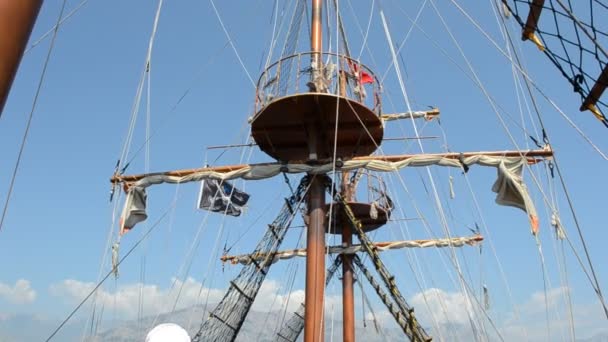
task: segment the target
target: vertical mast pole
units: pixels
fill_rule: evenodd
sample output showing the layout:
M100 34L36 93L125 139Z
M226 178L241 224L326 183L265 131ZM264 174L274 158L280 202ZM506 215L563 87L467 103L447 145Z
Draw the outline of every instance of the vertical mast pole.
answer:
M314 71L320 71L322 64L321 65L322 57L321 59L322 45L322 0L312 0L312 12L311 35L311 50L313 53L313 61L314 63L313 68L318 70Z
M42 0L0 0L0 117L5 104L22 56L42 3Z
M343 304L343 342L355 342L354 309L354 281L352 263L352 255L346 254L342 254L342 259L343 277L342 282ZM345 171L342 175L342 188L341 190L343 198L347 201L352 201L352 190L351 186L348 182L349 174ZM346 223L342 228L342 247L348 247L352 245L352 233L350 224Z
M322 175L313 175L308 196L308 207L309 223L307 231L306 287L305 292L305 313L304 342L320 342L324 341L323 317L324 309L325 269L325 192ZM313 53L313 78L317 75L321 67L322 33L321 20L322 0L312 0L312 22L311 49ZM310 131L310 151L311 159L316 159L317 135Z
M308 200L309 222L307 233L306 285L305 294L305 321L304 342L321 342L324 340L323 317L324 312L325 266L325 230L324 226L325 216L325 191L323 182L324 176L316 175L312 180L309 191Z

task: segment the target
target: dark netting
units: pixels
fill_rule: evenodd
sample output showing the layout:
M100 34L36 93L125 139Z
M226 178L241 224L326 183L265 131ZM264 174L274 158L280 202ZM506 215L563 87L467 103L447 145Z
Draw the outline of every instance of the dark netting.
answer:
M608 6L600 0L502 0L505 10L505 16L512 14L522 28L522 39L531 41L536 44L569 82L572 86L574 91L580 94L582 101L581 110L589 110L608 128L608 120L604 114L607 108L607 102L601 100L602 93L608 84L608 55L605 48L608 38Z
M295 342L298 338L304 328L304 324L305 304L302 302L298 309L292 315L288 320L283 323L280 330L276 335L275 341L280 342L288 341L291 342ZM327 286L333 277L338 268L341 265L342 259L339 255L334 261L331 267L327 269L325 285Z
M305 177L294 194L287 200L273 223L269 225L265 234L252 254L261 253L267 255L266 259L257 262L253 257L250 264L245 266L234 280L230 282L230 287L216 308L210 313L208 318L204 318L199 330L192 340L197 341L234 341L250 309L272 263L273 258L285 236L288 228L293 220L295 211L306 191L309 179Z
M304 327L304 321L305 307L304 303L301 303L300 307L293 313L289 320L285 321L280 330L276 335L275 341L279 342L283 341L295 342L298 338L302 331Z

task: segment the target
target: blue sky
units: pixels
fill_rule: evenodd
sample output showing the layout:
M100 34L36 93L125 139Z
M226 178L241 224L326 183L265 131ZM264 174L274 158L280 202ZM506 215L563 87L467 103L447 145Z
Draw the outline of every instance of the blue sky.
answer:
M91 1L60 28L36 111L4 227L0 236L0 316L26 312L62 318L97 278L110 229L112 218L109 181L124 141L150 34L157 2ZM217 165L239 163L240 151L205 151L207 146L245 142L255 90L232 49L209 2L182 1L164 3L152 58L151 85L151 126L156 132L150 143L150 170L198 167L207 162ZM236 182L252 194L248 213L237 220L194 210L198 185L162 186L149 190L149 224L154 223L178 196L177 204L169 216L122 266L120 279L109 281L104 289L114 299L144 279L155 299L165 297L174 277L185 277L179 270L190 259L186 256L202 221L205 225L188 275L196 285L205 279L205 287L222 289L239 268L219 265L214 247L238 243L232 251L241 254L251 249L289 191L280 178L255 182ZM450 151L462 151L515 149L484 95L460 69L467 67L429 2L376 1L384 9L395 44L400 44L412 26L410 20L424 4L418 24L431 38L414 27L402 51L405 85L414 110L437 105L442 111L441 124L417 122L421 135L442 136L445 131ZM584 141L546 100L537 100L571 195L602 285L608 281L603 244L607 237L602 209L607 163ZM543 295L543 282L538 251L522 211L496 205L490 189L496 170L473 167L468 175L516 304L525 308ZM519 111L509 62L450 3L436 4L486 88L503 110L519 120ZM50 39L46 40L25 55L0 123L0 200L4 203L18 149ZM217 2L217 8L248 73L256 81L267 55L272 30L271 1ZM579 100L569 86L532 44L518 42L530 75L543 90L602 150L606 150L605 129L589 113L578 113ZM454 235L466 235L475 222L481 223L464 176L458 170L431 169L444 205L451 213L448 223ZM480 258L479 248L457 251L477 289L481 280L491 289L494 316L506 323L513 309L491 247L485 244ZM415 206L420 207L434 233L441 234L425 169L401 171L408 195L396 175L386 177L393 197L401 203L405 217L416 217ZM424 274L422 289L437 288L458 297L453 268L445 266L445 253L427 249L416 254ZM560 293L559 257L540 191L526 178L541 217L541 240L552 293ZM575 307L597 318L602 312L587 281L570 250L566 248L568 279ZM361 60L382 75L392 59L377 11ZM415 298L421 291L406 263L410 255L403 252L386 252L387 264L396 274L407 298ZM355 3L353 10L342 0L352 51L361 50L362 37L352 13L366 26L370 4ZM422 238L429 236L420 222L389 225L373 237L380 241L401 238ZM385 113L407 110L393 68L383 84ZM465 8L504 49L505 45L489 3ZM32 35L34 41L54 25L62 2L46 1ZM554 182L563 222L580 253L580 245L559 181L547 181L540 171L544 191ZM269 279L284 285L290 272L303 273L303 261L277 265ZM414 136L410 122L388 123L385 137ZM145 140L145 95L131 151L137 150ZM385 142L385 153L421 152L415 143ZM150 225L143 224L123 238L121 248L124 255ZM507 119L518 146L532 146L529 138ZM139 173L145 171L144 153L137 154L126 173ZM445 151L443 139L424 141L425 152ZM457 197L451 201L448 196L448 176L454 176ZM292 231L284 248L295 247L301 228ZM268 157L255 150L250 162L270 161ZM340 287L334 283L327 295L338 296ZM302 290L302 278L297 276L293 291ZM116 319L134 315L115 309ZM87 318L89 308L85 307L79 319ZM80 1L68 1L68 11ZM513 19L510 32L518 36ZM172 110L186 90L189 94ZM435 44L442 47L453 63ZM606 324L598 321L594 329Z

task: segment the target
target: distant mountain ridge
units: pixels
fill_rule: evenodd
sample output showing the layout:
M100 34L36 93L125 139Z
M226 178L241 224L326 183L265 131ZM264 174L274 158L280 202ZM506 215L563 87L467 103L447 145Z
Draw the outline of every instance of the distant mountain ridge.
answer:
M203 306L195 306L170 313L160 315L155 321L154 317L147 317L142 320L140 324L136 322L128 322L121 324L117 327L101 333L89 342L107 342L114 341L118 342L135 341L143 341L148 330L152 327L157 324L170 322L175 323L185 328L192 337L198 331L201 321L208 314L203 314ZM282 319L283 311L276 310L269 313L251 311L246 320L236 340L241 342L250 341L274 341L276 332L278 329L277 325ZM384 329L384 336L377 333L371 324L366 327L357 327L356 334L359 340L364 341L377 342L391 340L399 341L403 340L403 337L398 329ZM333 338L341 340L341 321L334 321ZM326 333L328 340L333 330L328 326L326 329ZM260 329L260 327L265 327L265 329Z
M144 341L147 331L157 324L170 322L178 324L186 329L192 337L199 328L201 320L208 315L203 313L203 306L194 306L173 312L154 316L145 317L140 321L132 320L119 322L115 324L104 322L105 330L100 332L95 337L87 338L87 342L110 342ZM59 324L60 320L39 315L25 314L0 316L0 342L30 342L46 340ZM274 341L279 322L282 321L283 311L276 310L269 313L265 312L253 311L249 314L236 341L242 342L249 341ZM372 342L381 341L405 341L404 337L399 329L388 326L382 326L382 334L378 333L371 323L363 328L361 320L357 321L356 334L358 341ZM82 341L85 323L81 320L69 322L52 341L70 342ZM328 321L325 330L327 340L341 341L342 337L341 320ZM586 338L577 338L577 342L608 342L608 329ZM208 308L214 308L211 304Z

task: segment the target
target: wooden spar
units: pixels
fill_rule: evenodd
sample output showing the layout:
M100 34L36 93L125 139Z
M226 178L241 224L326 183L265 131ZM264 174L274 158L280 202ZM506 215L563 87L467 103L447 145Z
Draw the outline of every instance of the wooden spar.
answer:
M417 140L436 139L440 137L438 136L422 136L420 137L408 137L390 138L383 138L383 141L393 141L412 140Z
M109 180L113 183L130 183L138 181L150 176L154 176L159 175L181 177L191 175L196 173L210 171L208 172L226 173L241 170L249 167L262 166L279 166L284 164L275 162L273 163L241 164L235 165L178 170L143 174L129 175L122 175L116 174ZM526 157L531 164L539 162L536 158L549 158L553 156L553 151L548 149L542 149L540 150L516 151L494 151L476 152L454 153L446 153L426 154L429 156L440 156L444 158L455 159L464 158L481 155L485 156L506 157ZM371 156L365 156L352 158L351 160L360 161L376 160L394 162L403 161L418 156L414 154L403 154L405 155ZM295 161L291 164L304 164L307 162L301 161ZM323 165L323 160L318 162Z
M325 264L325 189L323 176L318 175L312 177L309 192L307 197L309 221L307 232L307 244L308 254L306 260L305 306L304 329L304 342L324 342L324 320ZM313 81L321 74L322 68L322 0L313 0L311 16L311 49L313 53ZM309 127L309 153L310 159L316 159L317 139L315 127Z
M39 11L42 4L42 0L0 0L0 117L1 115L25 48Z
M589 110L598 116L595 111L599 111L596 106L597 103L608 85L608 63L604 68L601 74L592 88L589 94L588 94L580 108L581 111Z
M440 156L444 158L453 159L465 158L475 156L479 156L510 157L527 157L531 163L538 162L533 158L540 157L545 158L553 156L553 151L542 149L540 150L516 151L491 151L475 152L453 153L444 153L426 154L429 156ZM407 155L368 156L352 158L352 160L364 161L367 160L376 160L394 162L402 161L420 155L412 154L405 154Z
M540 40L535 33L538 24L545 0L533 0L530 4L530 11L528 15L526 23L522 33L522 40L531 40L542 52L545 48Z
M474 246L482 242L484 239L482 235L476 234L468 237L456 237L441 239L432 239L410 240L381 242L373 243L374 247L380 252L392 249L411 248L426 248L435 247L439 248L446 247L462 247L466 245ZM249 254L230 256L226 255L219 258L223 262L228 262L232 264L236 264L244 262L248 263L252 260L262 260L268 257L263 253L257 254ZM341 245L329 246L325 252L332 254L352 255L362 250L362 245L353 245L348 248ZM275 260L288 259L296 256L303 257L307 255L307 250L303 248L287 251L278 251L275 255Z
M210 146L206 147L207 150L218 149L230 148L243 147L248 147L257 146L257 144L253 143L249 143L251 144L240 144L224 145L220 145Z
M342 262L343 274L342 283L343 319L343 342L355 342L355 323L354 300L354 276L352 264L352 255L342 254ZM352 201L354 196L351 186L349 183L349 172L342 172L342 182L341 195L348 201ZM342 246L349 247L352 245L352 233L350 223L345 223L342 228Z
M440 116L440 112L438 108L433 108L426 111L414 111L402 113L398 113L386 114L381 115L381 118L386 121L390 120L407 119L416 118L421 116L426 120L432 120Z

